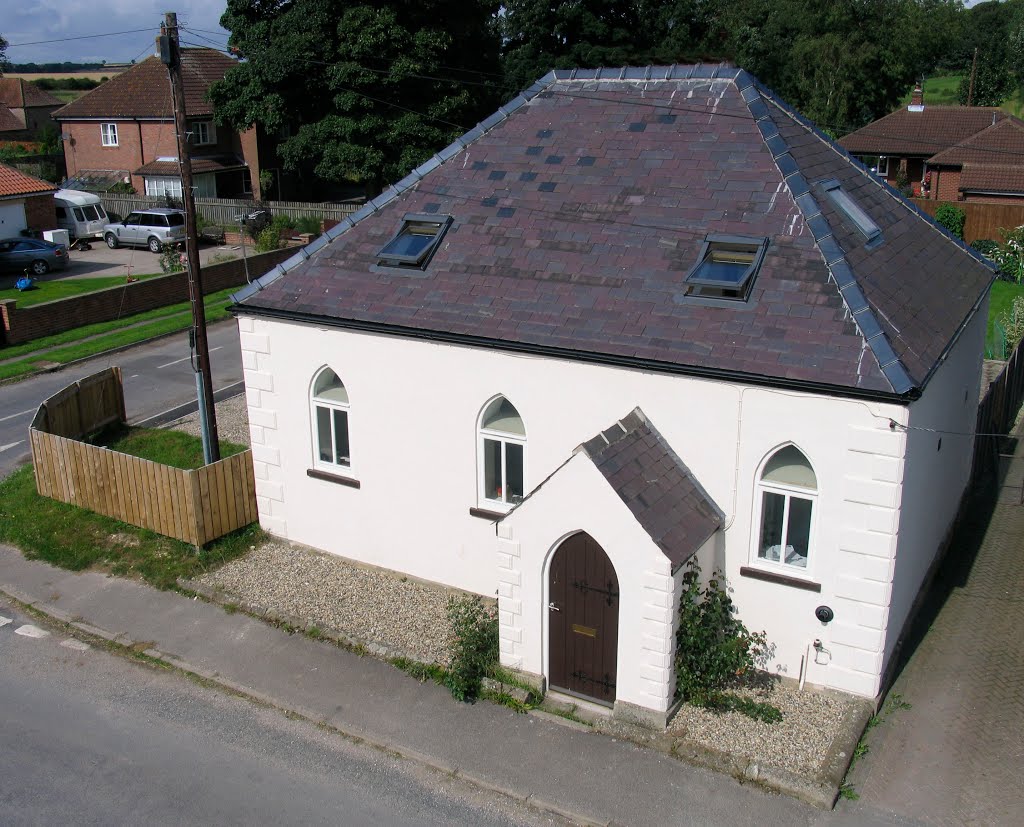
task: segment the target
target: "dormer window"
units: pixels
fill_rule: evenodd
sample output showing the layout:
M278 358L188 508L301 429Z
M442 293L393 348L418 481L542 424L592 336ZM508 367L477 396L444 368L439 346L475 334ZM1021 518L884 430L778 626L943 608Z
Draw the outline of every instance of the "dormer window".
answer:
M767 245L767 238L711 234L705 238L696 264L686 277L687 295L692 297L744 301L748 298L758 270L763 260Z
M446 231L452 222L451 216L441 216L430 214L407 214L399 231L378 253L378 264L391 267L400 267L424 269L437 249Z
M865 238L865 246L875 246L883 241L881 230L865 211L857 204L849 194L844 191L839 181L835 179L830 179L821 183L822 188L833 205Z

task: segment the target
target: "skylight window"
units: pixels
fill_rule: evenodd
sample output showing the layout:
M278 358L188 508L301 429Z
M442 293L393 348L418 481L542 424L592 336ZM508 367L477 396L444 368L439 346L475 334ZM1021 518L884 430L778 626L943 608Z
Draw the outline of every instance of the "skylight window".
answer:
M394 267L425 268L438 246L444 234L452 221L451 216L440 216L432 214L407 214L399 231L378 253L378 264Z
M748 298L767 246L767 238L711 234L706 237L701 249L698 261L686 278L687 295L693 297L744 301Z
M879 227L842 187L838 180L830 179L822 183L823 189L835 208L839 210L855 227L864 237L866 241L866 246L872 246L882 243L882 233Z

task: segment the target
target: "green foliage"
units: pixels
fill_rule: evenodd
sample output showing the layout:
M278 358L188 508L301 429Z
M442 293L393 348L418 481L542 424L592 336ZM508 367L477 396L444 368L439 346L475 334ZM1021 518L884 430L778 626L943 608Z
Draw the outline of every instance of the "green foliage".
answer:
M46 126L39 132L38 141L40 145L39 152L42 154L58 154L62 152L59 130L53 126Z
M952 234L958 238L963 239L963 234L966 218L966 214L964 210L949 203L944 203L938 207L935 216L935 221L941 226L948 230Z
M281 238L280 231L271 226L269 226L258 233L255 242L255 250L258 252L267 252L281 248L285 245Z
M130 182L119 181L109 187L107 191L113 194L136 194L136 190Z
M1013 299L1010 310L1002 314L999 320L1005 332L1006 341L1005 350L1009 352L1016 348L1017 344L1024 338L1024 297L1019 296Z
M994 253L999 249L999 243L990 239L978 239L971 243L971 247L978 252L992 259Z
M296 223L294 218L286 214L279 214L274 216L269 226L274 229L280 234L291 234L295 231Z
M6 144L0 147L0 163L11 165L18 159L30 154L26 146L19 144Z
M161 245L162 251L158 259L161 270L165 273L181 272L186 268L183 260L184 254L177 243L166 243Z
M1022 64L1020 48L1022 5L1018 2L993 3L985 2L963 11L961 35L956 44L955 51L963 77L958 90L958 103L967 105L969 95L972 106L1000 106L1008 95L1020 84ZM974 77L972 95L971 90L972 66Z
M205 463L201 440L187 433L175 430L134 427L115 427L95 435L90 441L94 444L101 445L117 452L139 457L158 463L185 470L201 468ZM220 445L222 459L245 450L245 446L221 440Z
M321 233L322 219L316 216L312 216L306 215L299 218L295 225L296 231L304 234L308 233L318 237Z
M378 192L385 181L396 180L492 111L498 101L487 75L497 70L498 38L491 25L499 4L493 0L438 0L432 2L316 0L268 3L263 0L229 0L221 24L231 32L230 44L245 59L210 89L218 121L242 130L258 124L273 135L288 126L292 131L277 147L287 169L311 171L326 182L362 182L370 192Z
M1003 238L1003 244L993 251L992 256L999 266L1001 275L1006 279L1020 284L1024 283L1024 225L1013 229L1000 228L999 232Z
M766 664L770 651L765 632L751 633L736 616L735 607L721 575L716 573L703 589L701 585L701 570L695 558L691 558L683 577L683 593L680 599L676 662L677 691L684 701L691 704L720 711L736 711L769 723L781 720L781 713L769 704L762 704L740 698L727 692Z
M460 598L449 598L447 610L454 637L451 654L451 660L445 678L445 684L456 699L462 701L471 700L479 695L482 679L498 664L498 624L496 610L485 606L480 597L467 595Z

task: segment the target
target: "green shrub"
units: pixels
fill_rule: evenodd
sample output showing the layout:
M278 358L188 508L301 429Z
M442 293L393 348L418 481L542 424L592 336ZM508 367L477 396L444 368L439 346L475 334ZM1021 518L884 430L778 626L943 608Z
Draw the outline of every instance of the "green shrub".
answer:
M736 616L735 608L721 574L717 573L710 579L706 588L701 587L700 576L701 570L695 558L691 558L683 578L683 593L680 599L676 662L677 691L684 701L693 705L720 711L736 711L769 723L781 720L781 713L773 706L752 701L727 693L728 689L738 687L766 664L770 651L765 632L751 633Z
M292 234L295 230L295 221L290 215L280 214L273 217L270 224L271 228L276 230L280 234Z
M281 238L280 232L271 225L258 233L255 242L255 248L257 252L267 252L278 249L285 245Z
M319 217L306 215L299 218L294 226L298 233L307 233L315 236L319 236L321 232L321 226L322 222Z
M166 243L162 245L162 251L158 259L161 269L165 273L182 272L185 268L183 261L184 254L178 244L170 243Z
M951 204L945 203L938 207L934 217L936 222L958 238L963 239L963 234L966 217L965 211Z
M1001 314L999 320L1005 332L1006 339L1005 350L1009 352L1016 348L1017 344L1024 338L1024 295L1014 298L1010 310Z
M451 661L445 677L445 684L456 699L462 701L474 699L480 692L482 679L497 666L499 653L497 613L495 609L486 607L480 597L468 595L460 598L450 597L447 608L448 616L454 635L451 654Z

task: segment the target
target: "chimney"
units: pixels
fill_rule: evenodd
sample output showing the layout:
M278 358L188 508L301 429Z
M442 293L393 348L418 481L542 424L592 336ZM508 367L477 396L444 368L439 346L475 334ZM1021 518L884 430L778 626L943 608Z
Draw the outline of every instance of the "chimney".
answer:
M919 112L924 111L923 94L922 84L919 82L915 84L912 94L911 102L908 106L908 111L915 112Z

